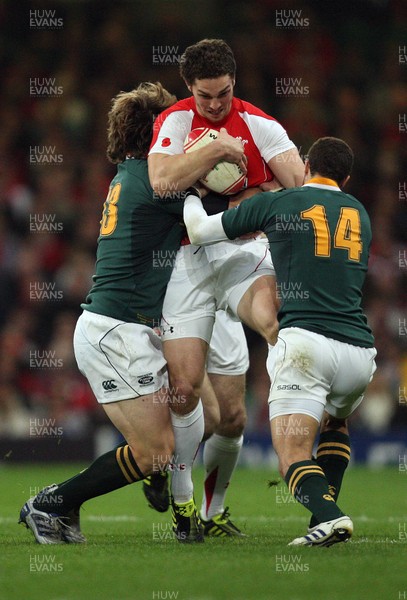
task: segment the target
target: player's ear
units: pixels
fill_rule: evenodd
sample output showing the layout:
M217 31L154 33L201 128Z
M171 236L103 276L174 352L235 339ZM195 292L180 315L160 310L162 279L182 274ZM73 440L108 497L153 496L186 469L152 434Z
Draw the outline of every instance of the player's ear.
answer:
M308 158L306 158L304 164L304 175L302 185L304 185L309 178L310 180L310 166Z

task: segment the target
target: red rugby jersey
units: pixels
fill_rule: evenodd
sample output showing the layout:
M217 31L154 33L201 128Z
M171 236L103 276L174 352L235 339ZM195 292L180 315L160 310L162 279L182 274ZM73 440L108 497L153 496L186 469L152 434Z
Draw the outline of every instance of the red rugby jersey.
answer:
M184 142L187 135L191 130L201 127L208 127L219 131L223 126L231 136L241 139L248 159L247 187L255 187L262 183L273 179L273 175L266 163L275 156L296 147L289 138L284 128L275 119L253 105L234 97L229 114L221 122L213 123L197 113L194 97L192 96L186 99L181 100L160 114L155 121L152 141L149 154L156 153L172 154L184 154Z

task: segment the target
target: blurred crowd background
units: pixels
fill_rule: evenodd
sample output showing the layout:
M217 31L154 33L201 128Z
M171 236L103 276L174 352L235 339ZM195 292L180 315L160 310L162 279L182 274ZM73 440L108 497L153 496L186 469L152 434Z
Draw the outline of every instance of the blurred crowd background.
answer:
M0 437L28 437L30 419L49 419L72 438L90 434L94 428L106 422L85 380L77 370L72 350L72 333L83 301L91 285L102 204L115 169L106 160L106 117L113 96L145 80L160 81L180 99L189 95L178 74L178 60L186 46L204 37L223 37L233 48L238 63L236 95L257 105L282 123L304 156L315 138L330 134L347 140L357 156L348 190L365 204L372 220L374 238L364 302L378 350L378 370L352 426L377 434L407 429L407 133L405 124L407 109L407 3L402 0L305 1L297 0L221 1L159 0L118 2L78 1L1 2L0 188ZM247 396L249 431L268 432L267 406L268 378L264 367L266 348L257 335L247 331L251 354ZM297 95L279 93L277 80L283 80L302 89Z

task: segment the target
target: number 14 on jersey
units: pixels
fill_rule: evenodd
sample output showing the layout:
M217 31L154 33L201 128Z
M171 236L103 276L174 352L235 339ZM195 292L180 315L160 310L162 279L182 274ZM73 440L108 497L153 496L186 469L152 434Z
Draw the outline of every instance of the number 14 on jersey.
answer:
M336 226L333 244L334 248L339 248L347 250L349 260L360 262L362 250L361 232L360 215L357 209L349 207L342 207ZM327 217L325 207L321 205L314 205L313 207L301 212L301 218L311 220L313 226L315 238L315 255L322 257L329 257L331 253L332 244L330 231Z

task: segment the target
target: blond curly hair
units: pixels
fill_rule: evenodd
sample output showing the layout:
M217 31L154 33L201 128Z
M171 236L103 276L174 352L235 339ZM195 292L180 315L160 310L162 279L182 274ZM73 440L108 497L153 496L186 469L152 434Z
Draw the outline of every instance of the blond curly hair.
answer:
M115 164L122 162L129 156L136 158L146 158L152 138L154 121L157 115L177 101L176 97L168 92L160 83L143 82L136 88L129 92L121 92L112 99L112 107L108 115L108 137L107 156L110 161Z

